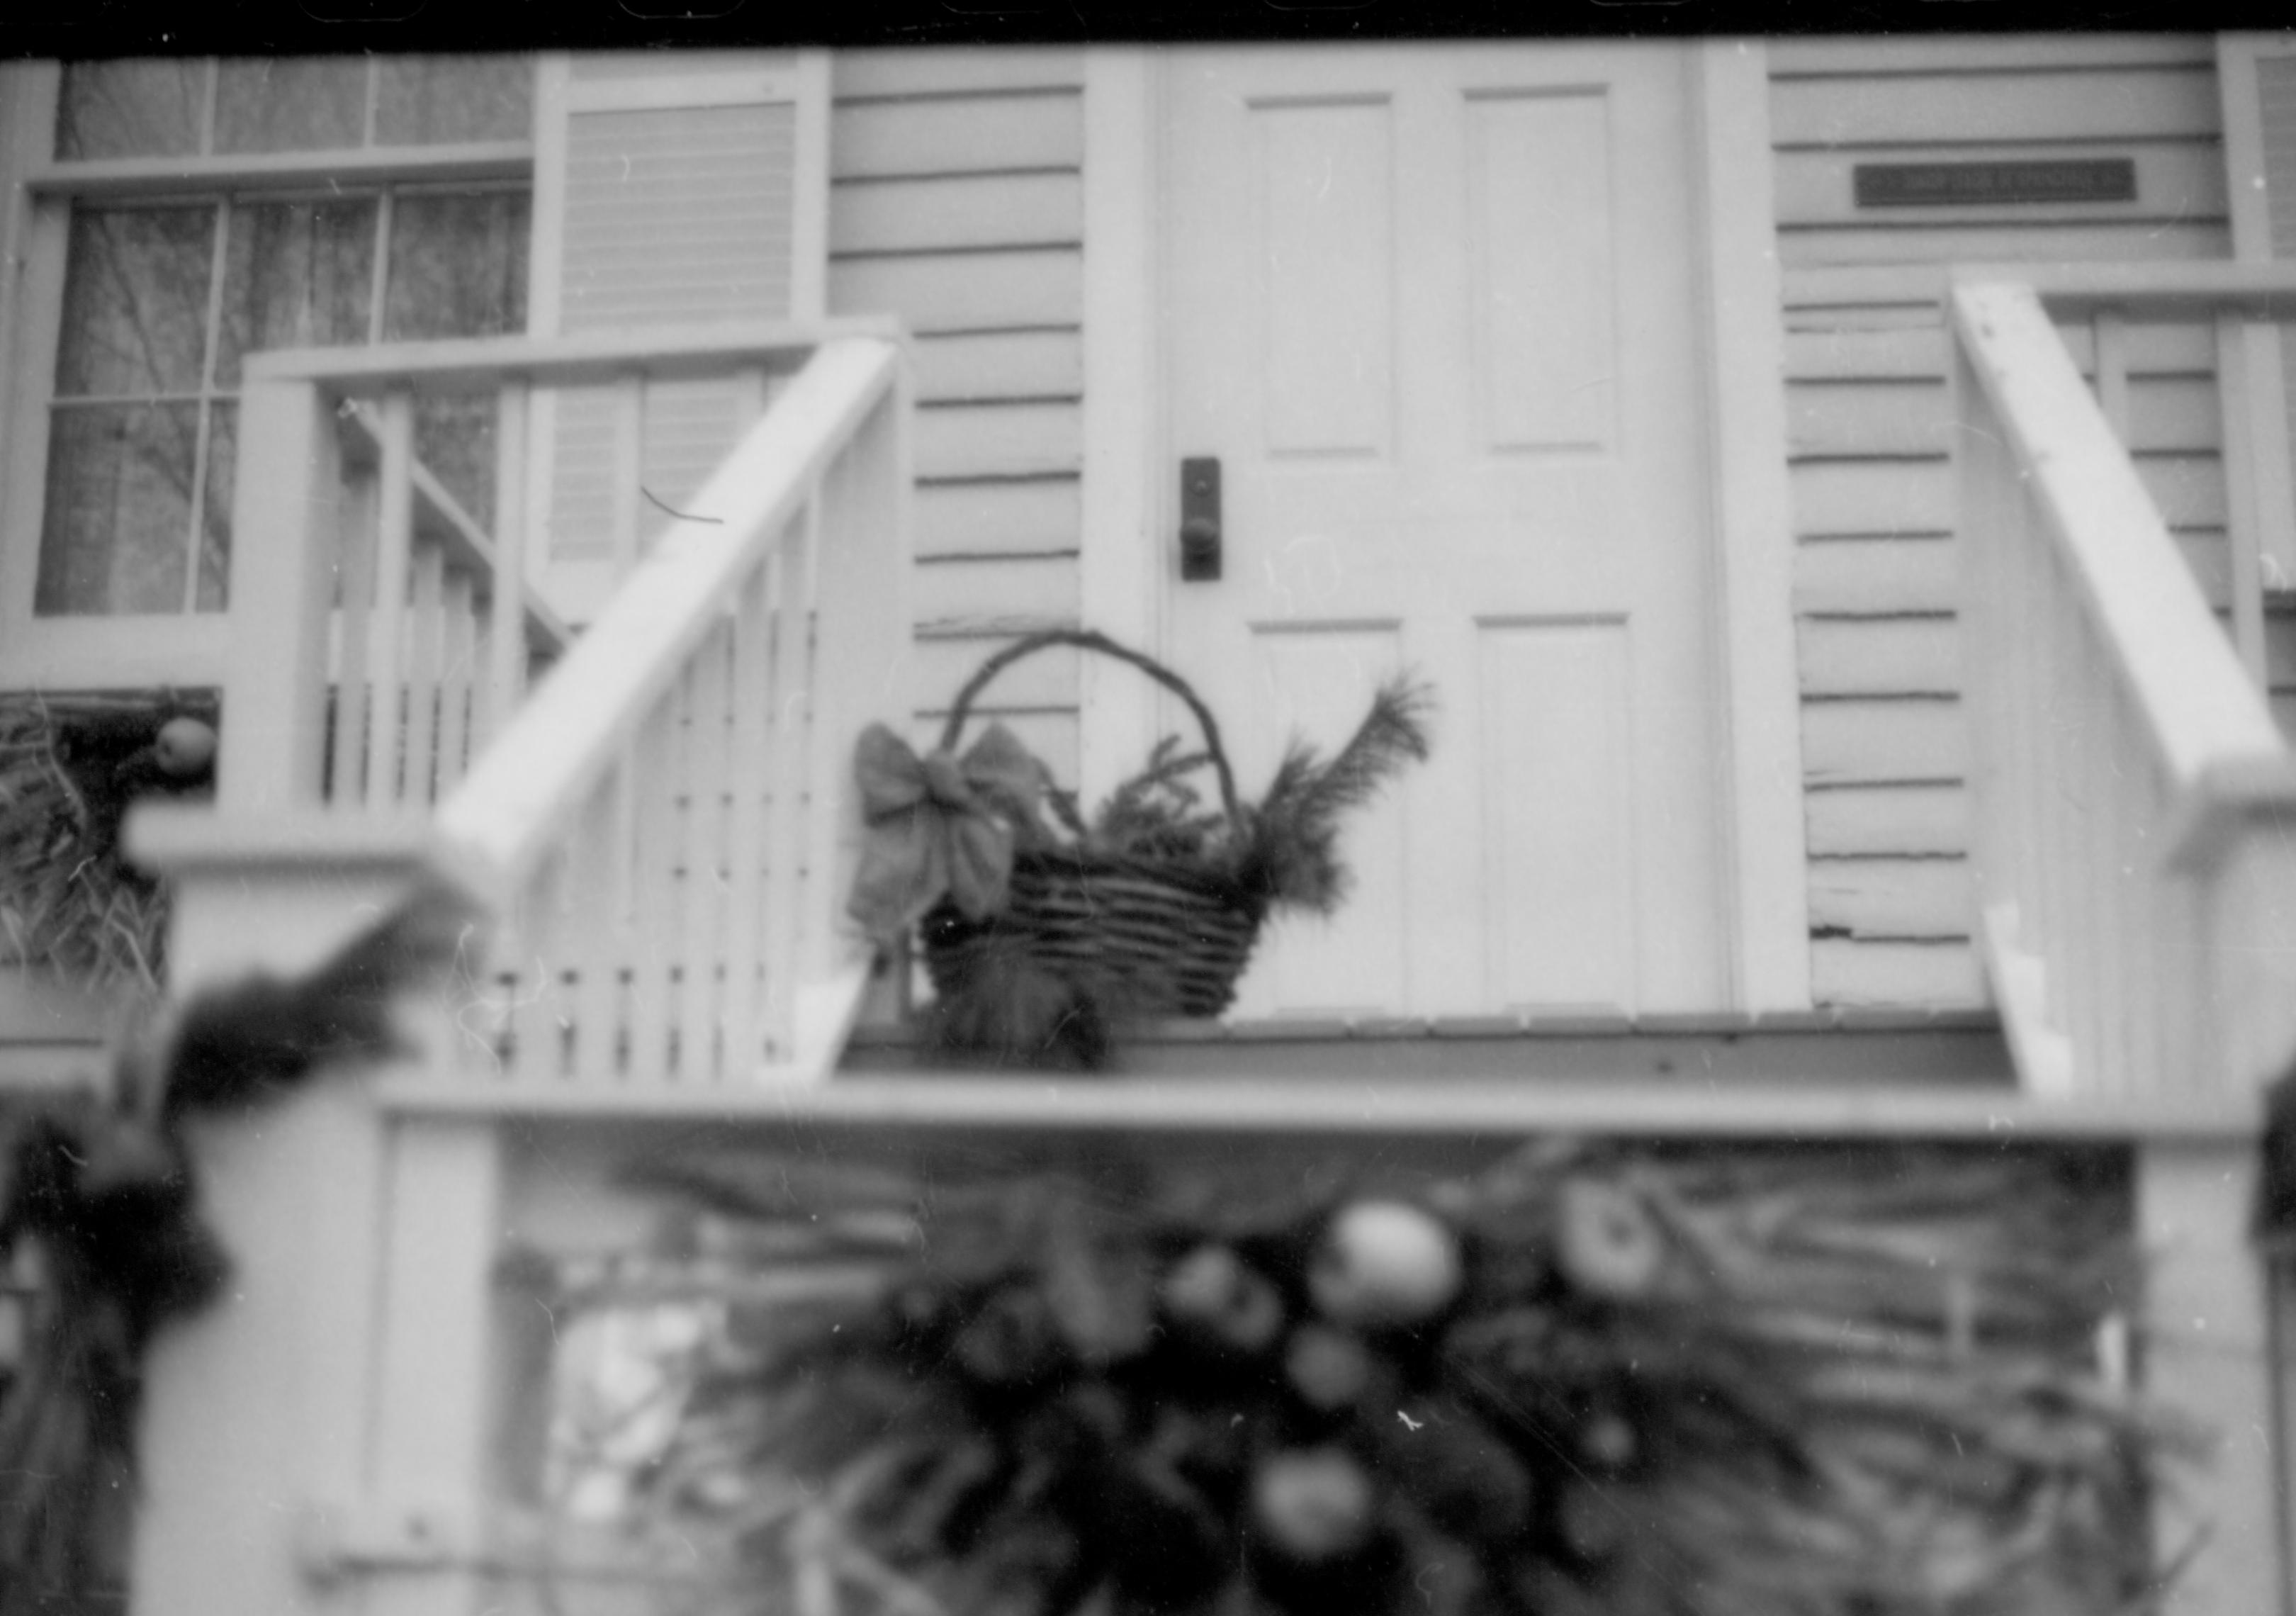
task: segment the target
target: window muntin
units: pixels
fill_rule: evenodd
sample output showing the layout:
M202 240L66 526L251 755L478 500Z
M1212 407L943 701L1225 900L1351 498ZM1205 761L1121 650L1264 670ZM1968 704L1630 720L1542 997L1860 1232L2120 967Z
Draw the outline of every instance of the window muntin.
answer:
M523 330L531 197L522 183L333 185L322 195L230 186L214 196L78 202L70 217L34 611L37 616L213 611L225 606L237 400L243 356L261 349L510 333ZM73 64L65 70L58 118L58 155L72 160L174 153L226 154L525 137L530 131L532 63L519 58L405 58ZM493 414L484 398L427 401L416 412L416 454L482 522L490 516Z

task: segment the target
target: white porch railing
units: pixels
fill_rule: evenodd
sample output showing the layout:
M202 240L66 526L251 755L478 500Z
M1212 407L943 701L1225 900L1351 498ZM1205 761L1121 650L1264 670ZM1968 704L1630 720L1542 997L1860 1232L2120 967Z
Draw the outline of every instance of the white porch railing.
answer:
M324 789L329 803L345 811L428 807L447 793L518 703L529 679L562 652L573 636L527 582L521 513L527 390L505 388L497 410L496 534L488 534L414 455L414 394L399 389L375 404L347 399L343 407L345 464L331 662L332 693Z
M436 343L264 356L249 367L234 588L264 633L235 646L226 695L218 812L259 817L319 806L350 814L435 812L438 834L496 906L496 973L463 1009L472 1076L687 1084L826 1069L857 1001L865 962L834 923L855 830L842 783L853 735L867 718L906 710L906 393L895 334L881 324ZM537 398L609 393L615 431L612 527L631 574L577 641L531 589L521 495L535 480L528 425ZM636 564L648 386L728 377L760 413L726 460ZM454 391L497 398L496 544L413 457L415 398ZM559 664L522 706L530 666Z
M2296 770L2251 674L2207 604L2108 418L2128 400L2122 323L2177 317L2217 325L2221 382L2244 393L2251 325L2296 313L2296 276L2150 266L2011 278L1965 276L1951 295L1960 431L1957 442L1979 845L1976 850L1986 956L2021 1074L2035 1092L2062 1097L2226 1098L2251 1094L2296 1056ZM2226 407L2227 503L2251 502L2250 521L2233 522L2234 622L2251 667L2260 676L2263 638L2251 435L2237 396ZM2099 316L2097 394L2093 396L2053 324L2052 315Z
M451 786L521 696L529 671L562 652L571 635L528 584L523 539L526 387L504 386L497 416L496 532L512 536L504 544L485 530L414 455L414 378L364 390L360 368L341 350L301 350L255 356L247 367L234 518L233 635L226 659L217 803L226 810L269 812L326 802L341 812L425 808ZM377 350L377 357L406 358L471 344L422 344Z
M451 1081L420 1057L303 1091L261 1120L200 1132L207 1210L237 1264L231 1302L164 1339L150 1367L135 1576L139 1612L309 1609L469 1611L584 1576L521 1535L523 1496L503 1483L505 1381L558 1320L504 1283L504 1245L598 1253L644 1238L660 1210L629 1185L624 1168L701 1126L726 1142L881 1129L897 1151L930 1131L1357 1138L1390 1161L1405 1145L1485 1151L1497 1136L1552 1130L1797 1139L1912 1133L1988 1149L2000 1135L2127 1141L2136 1159L2141 1238L2179 1251L2148 1299L2144 1372L2163 1398L2242 1433L2267 1416L2241 1211L2254 1143L2247 1108L2169 1103L2166 1087L2077 1108L1987 1094L1794 1088L1700 1096L1678 1083L1381 1087L1309 1082L1046 1083L1034 1079L869 1079L781 1089L706 1080L808 1064L803 992L850 967L831 924L849 851L843 760L861 716L900 710L899 648L906 645L903 380L890 340L852 334L787 349L804 366L674 529L428 819L316 810L317 756L273 776L283 814L152 815L137 841L181 878L175 955L189 988L247 968L308 966L430 857L455 857L508 915L502 956L518 963L497 1022L460 980L420 996L439 1040L461 1050ZM2265 1610L2276 1514L2268 1461L2243 1441L2212 1481L2185 1495L2217 1533L2172 1609ZM2060 566L2058 527L2095 525L2079 486L2027 502L2013 466L1991 468L2003 546L2026 567ZM423 373L496 389L506 373L584 382L639 362L633 347L523 346L489 368L463 354ZM281 599L319 602L298 644L317 667L325 595L309 579ZM2169 802L2220 801L2175 782L2232 777L2169 763ZM331 398L316 384L289 416L324 429ZM2004 417L2063 418L2010 385ZM404 372L325 384L358 398L406 380ZM646 1596L630 1568L608 1563L632 1606ZM2234 826L2218 843L2236 853L2254 839ZM2148 650L2132 687L2160 682Z
M867 966L866 950L839 926L859 823L844 783L855 734L867 718L906 710L907 593L906 403L897 347L881 337L825 341L626 585L439 811L439 830L496 882L510 924L501 948L500 1013L490 1039L465 1015L480 1061L521 1078L693 1084L750 1079L766 1067L817 1077L839 1050Z

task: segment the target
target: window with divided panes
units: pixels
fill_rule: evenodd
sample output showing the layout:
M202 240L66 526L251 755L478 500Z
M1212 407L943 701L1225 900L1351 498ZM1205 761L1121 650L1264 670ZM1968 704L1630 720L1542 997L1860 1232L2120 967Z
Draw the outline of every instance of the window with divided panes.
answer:
M533 66L526 58L430 57L114 62L67 64L62 77L55 140L57 167L107 165L131 183L92 187L71 199L33 610L39 616L214 611L226 605L236 402L244 357L258 349L499 334L525 329L531 158L512 176L437 175L439 150L531 140ZM416 453L483 522L490 504L492 413L486 399L426 400L418 413ZM137 160L176 159L212 187L158 183L136 194ZM339 179L314 173L330 153L359 158Z

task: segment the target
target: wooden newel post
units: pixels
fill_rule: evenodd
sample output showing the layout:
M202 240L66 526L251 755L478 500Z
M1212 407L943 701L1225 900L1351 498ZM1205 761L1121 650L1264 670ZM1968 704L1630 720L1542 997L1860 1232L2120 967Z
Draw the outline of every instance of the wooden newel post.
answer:
M241 405L229 594L233 632L223 701L217 775L218 805L235 811L275 813L317 803L321 796L326 700L328 619L332 604L342 476L333 411L322 389L310 381L270 380L258 357L250 361Z
M2296 1049L2296 767L2283 754L2218 766L2198 783L2175 834L2173 857L2195 885L2200 927L2202 1037L2196 1055L2206 1066L2193 1074L2194 1087L2236 1096L2251 1095L2287 1071Z
M2285 1333L2273 1317L2287 1302L2249 1236L2257 1144L2245 1135L2209 1146L2152 1143L2140 1153L2140 1225L2150 1264L2148 1309L2153 1326L2147 1379L2163 1400L2209 1423L2219 1440L2208 1481L2163 1508L2166 1530L2207 1530L2208 1543L2167 1608L2176 1611L2289 1612L2292 1506L2288 1488L2289 1412L2276 1354ZM2215 769L2200 783L2174 840L2174 861L2194 887L2201 1005L2184 1082L2192 1095L2249 1097L2285 1072L2296 1046L2296 772L2283 757Z
M432 1124L395 1120L375 1104L373 1068L325 1071L286 1100L248 1115L195 1123L193 1142L205 1215L230 1255L234 1271L217 1306L163 1333L148 1363L131 1601L135 1616L259 1616L328 1608L346 1592L362 1612L476 1610L463 1556L451 1552L476 1529L488 1439L485 1338L496 1191L492 1131L484 1121ZM417 831L318 815L262 818L146 810L130 831L135 857L176 882L170 972L180 993L258 970L290 974L316 964L403 895L427 857ZM419 1040L443 1032L444 996L406 1006L405 1022Z

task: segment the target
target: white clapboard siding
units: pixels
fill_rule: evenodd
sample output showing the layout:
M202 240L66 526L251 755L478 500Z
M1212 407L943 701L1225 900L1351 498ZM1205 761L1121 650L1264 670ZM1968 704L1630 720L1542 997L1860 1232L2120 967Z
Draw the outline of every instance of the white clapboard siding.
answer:
M1066 553L1004 558L995 566L981 565L965 557L939 558L919 563L913 589L919 636L1027 633L1039 627L1072 622L1078 595L1078 556L1074 550Z
M1956 619L1948 614L1925 616L1803 618L1798 625L1800 683L1805 698L1897 695L1956 696L1961 693L1960 641Z
M985 712L1071 710L1075 708L1078 652L1071 647L1055 644L1013 663L1000 673L976 703ZM960 688L980 665L1015 637L1006 633L920 637L916 649L922 712L947 711Z
M1953 940L1967 939L1973 918L1973 896L1967 862L1959 856L1914 857L1895 856L1812 857L1810 861L1810 910L1812 928L1823 932L1841 932L1857 939Z
M1892 377L1883 380L1798 381L1790 393L1789 437L1791 452L1797 460L1950 455L1956 427L1941 376L1934 383ZM2129 388L2128 444L2142 454L2214 453L2223 439L2219 391L2212 376L2132 377Z
M1076 478L1070 477L1012 480L969 480L919 486L914 519L918 556L923 558L976 557L987 564L1000 556L1074 550L1078 546L1081 522L1080 494Z
M1969 845L1971 805L1967 787L1956 784L1925 785L1844 785L1813 789L1806 795L1808 849L1814 859L1958 854Z
M1037 244L1069 245L1081 240L1083 209L1081 176L1070 172L932 176L888 180L845 187L831 229L832 253L972 250Z
M1778 38L1767 45L1772 78L1781 80L1846 76L1866 81L1948 72L1965 75L2071 71L2095 68L2154 67L2178 63L2203 68L2213 60L2212 42L2207 35L2070 34L2021 37L1976 34L1905 37L1893 41L1887 53L1876 53L1868 37Z
M1954 612L1959 606L1961 557L1957 541L1948 534L1814 538L1799 545L1795 554L1794 609L1802 617L1885 617ZM2219 611L2226 610L2230 598L2230 570L2226 535L2220 528L2177 529L2173 535L2205 598Z
M542 252L537 318L560 332L784 317L800 313L803 284L819 285L822 224L806 220L801 169L807 96L823 94L791 52L613 53L571 58L563 88L543 98L548 127L538 146L543 205L537 215L558 239ZM553 562L592 564L611 554L615 526L618 404L604 390L589 389L545 399L552 461L545 519ZM748 406L731 380L651 386L644 400L640 535L650 537L687 502L733 446Z
M1793 267L1923 262L2173 259L2219 259L2228 256L2230 232L2222 219L2161 223L2139 219L2126 223L2080 222L2062 224L1963 223L1943 227L1920 221L1781 229L1781 258Z
M834 59L832 83L837 103L849 109L868 101L990 93L1010 93L1033 89L1073 92L1083 79L1081 53L1073 47L966 47L958 51L944 47L841 50Z
M2212 139L2220 129L2213 58L2192 59L2185 41L2157 61L2134 60L2107 67L2061 68L2036 59L2021 70L1974 71L1945 66L1923 73L1874 72L1869 64L1890 61L1898 42L1880 36L1846 46L1836 71L1806 77L1773 69L1773 140L1779 149L2182 138Z
M968 673L1015 635L1077 622L1082 439L1083 63L1073 49L840 52L834 62L827 297L833 314L893 314L915 336L915 599L920 715L942 712ZM1078 680L1075 653L1057 651L1017 665L984 695L979 710L1007 718L1064 780L1075 778Z
M1832 460L1797 463L1792 475L1796 533L1802 538L1899 534L1947 534L1952 530L1954 491L1950 463L1942 455L1932 458L1881 457L1862 461ZM2168 526L2178 529L2222 528L2226 506L2216 455L2137 455L2136 469Z
M1826 308L1811 300L1790 307L1784 348L1788 373L1800 382L1908 381L1942 383L1950 370L1949 338L1937 317L1935 301L1905 308L1898 319L1884 324L1874 304L1853 301ZM2125 343L2131 380L2213 375L2217 358L2214 334L2208 326L2192 323L2147 323L2126 327ZM2084 374L2094 375L2094 334L2085 324L2060 327L2061 338ZM1842 324L1844 307L1857 310L1857 326Z
M967 94L915 95L889 101L839 102L832 125L832 181L940 176L968 173L1081 171L1084 124L1079 85L1068 88L986 89Z
M1082 390L1082 347L1080 332L1072 329L946 333L917 339L912 355L918 401L924 405L1078 399Z
M1966 719L1957 701L1931 697L1894 697L1875 699L1838 698L1804 701L1802 721L1806 782L1812 789L1836 784L1960 784L1966 779L1970 754Z
M1946 536L1885 537L1807 543L1796 546L1793 606L1800 616L1891 616L1907 612L1937 613L1956 610L1960 588L1958 541Z
M1788 269L1785 364L1810 877L1814 989L1821 1004L1902 1005L1981 1002L1985 990L1973 951L1964 678L1948 340L1939 314L1943 280L1913 282L1890 267L1982 261L2224 257L2231 237L2213 42L2206 35L1775 40L1768 47L1780 261ZM2136 326L2128 331L2130 428L2140 472L2207 588L2220 598L2226 565L2213 336L2200 326ZM2130 158L2138 192L2133 201L1891 209L1857 207L1854 172L1863 163ZM2094 363L2089 332L2066 333L2078 362Z
M938 481L971 476L1009 478L1075 477L1080 473L1082 452L1082 414L1080 399L999 401L923 406L915 413L914 450L917 477Z
M971 250L961 252L873 255L834 258L830 267L831 307L840 312L898 310L913 332L931 334L1013 328L1061 327L1073 324L1082 301L1081 251L1078 248L1034 245L1006 250Z
M1846 1008L1964 1007L1987 1002L1986 985L1974 946L1961 940L1860 939L1818 934L1812 939L1813 995L1820 1004Z

